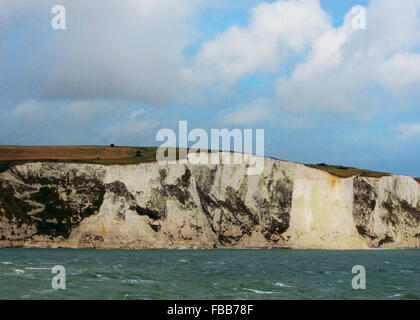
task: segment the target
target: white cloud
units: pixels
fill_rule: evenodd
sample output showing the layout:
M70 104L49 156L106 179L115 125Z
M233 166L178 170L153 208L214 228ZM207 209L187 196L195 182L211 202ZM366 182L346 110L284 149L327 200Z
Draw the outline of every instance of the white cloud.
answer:
M283 1L279 0L273 3L263 3L255 7L246 27L233 26L223 33L219 35L215 39L204 44L197 55L192 69L186 69L184 74L191 82L202 84L212 84L221 82L225 85L232 85L244 76L258 72L273 70L279 64L284 63L293 55L303 53L306 48L311 45L314 39L328 28L328 16L321 8L318 0L297 0Z
M420 44L420 18L419 14L420 2L416 0L372 0L367 10L367 30L355 30L350 26L353 16L351 11L347 14L344 24L338 28L329 28L315 40L314 44L304 62L299 64L290 75L277 80L277 91L281 104L288 110L309 111L352 112L356 111L362 115L382 107L386 103L377 95L380 91L385 99L385 94L401 94L415 86L420 84L420 55L413 52Z
M391 90L396 90L407 87L411 87L413 85L417 85L417 90L420 90L420 54L410 53L396 53L387 61L383 64L382 68L379 72L381 82Z
M397 137L401 139L406 140L414 138L420 138L420 122L404 122L406 123L401 123L397 124L394 128L394 130L397 134Z
M130 122L134 122L136 120L137 116L138 116L144 113L144 110L140 108L140 109L137 110L132 112L129 119Z
M264 120L269 119L272 114L272 110L271 101L267 99L261 98L227 113L224 117L223 121L228 124L235 125L249 125L258 123Z
M117 0L93 0L88 2L80 0L64 0L60 3L67 8L67 31L51 31L48 23L48 36L44 30L36 43L28 42L24 48L30 48L30 55L18 55L16 64L24 63L20 68L12 68L14 64L0 60L0 88L12 88L3 94L10 97L12 91L40 94L27 100L46 98L52 101L77 101L67 107L68 112L88 120L97 110L97 100L132 100L151 105L177 104L204 101L209 104L233 94L214 89L229 88L245 76L259 74L287 74L276 81L277 104L283 109L302 112L310 111L349 112L361 113L365 116L382 107L389 94L404 96L410 90L416 94L420 81L420 37L419 0L371 0L367 12L367 31L353 30L351 26L352 15L350 10L342 27L334 28L326 12L322 10L318 0L279 0L272 3L259 3L252 10L246 27L232 26L212 40L204 43L191 62L182 53L191 38L194 29L189 20L200 5L192 0L126 0L123 7ZM10 18L0 21L0 34L4 24L23 23L22 28L37 26L36 38L55 1L32 0L23 2L4 0L0 2L0 13ZM227 115L227 119L239 123L250 123L253 114L258 122L269 114L264 108L258 113L257 108L245 105ZM31 85L21 87L17 84L25 81ZM0 50L5 39L0 36ZM38 80L46 82L38 86ZM259 96L253 93L251 100ZM12 69L17 73L9 76ZM133 120L139 115L132 114ZM303 61L294 66L295 61ZM233 7L239 4L228 3Z

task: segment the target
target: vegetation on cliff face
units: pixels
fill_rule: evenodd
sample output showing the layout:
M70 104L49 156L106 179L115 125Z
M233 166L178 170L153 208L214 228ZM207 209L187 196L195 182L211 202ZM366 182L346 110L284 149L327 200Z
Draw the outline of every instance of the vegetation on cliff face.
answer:
M98 211L101 204L102 204L104 192L100 190L96 196L96 199L92 199L92 203L85 208L81 209L77 209L71 202L61 200L57 191L53 188L43 186L38 192L31 194L30 199L44 205L44 210L33 215L37 229L37 235L46 235L54 237L61 236L68 238L72 230L79 225L82 220Z
M382 187L375 186L372 179L360 177L354 178L353 190L354 194L353 215L356 227L360 235L379 246L392 243L396 241L396 234L407 237L416 237L415 233L420 224L420 200L413 200L410 196L403 198L395 182L389 185L382 185ZM380 234L375 233L375 223L379 218L383 226L378 229L387 230ZM378 194L381 190L382 195ZM410 189L407 193L410 194ZM380 213L378 216L378 209Z
M374 212L376 206L378 195L374 188L368 183L359 177L354 180L353 189L354 194L353 195L354 199L353 206L353 215L357 230L361 236L366 237L372 240L377 238L371 230L369 230L370 220Z
M420 223L420 201L417 205L417 207L410 205L406 200L402 200L398 199L395 195L389 195L386 201L383 201L381 205L388 213L385 217L385 221L391 226L406 225L412 227L417 227Z
M0 182L0 215L4 216L8 219L15 222L19 227L23 223L31 221L27 214L31 208L29 204L19 199L14 196L14 190L10 186L6 186L3 182Z
M24 164L26 162L23 160L0 160L0 173L3 172L4 172L16 165L20 164Z
M26 196L17 197L17 193L12 186L7 186L5 182L0 182L0 201L2 209L0 215L4 216L10 221L19 225L35 226L37 232L33 235L46 235L52 238L60 236L68 238L72 230L77 227L83 219L97 212L102 204L105 191L104 186L98 181L80 178L74 179L69 183L55 179L51 180L44 178L28 177L24 180L28 183L40 183L45 184L38 191L30 193ZM62 200L58 191L60 187L65 194L69 194L73 192L83 193L89 196L87 203L81 204L76 203L69 198L66 200Z

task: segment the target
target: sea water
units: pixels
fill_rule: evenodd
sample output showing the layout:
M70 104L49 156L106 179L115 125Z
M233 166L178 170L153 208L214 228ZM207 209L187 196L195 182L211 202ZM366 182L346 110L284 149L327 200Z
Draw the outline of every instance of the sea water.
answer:
M420 299L420 250L384 250L338 251L274 249L247 249L241 250L227 249L167 250L108 250L38 249L2 248L0 252L0 299ZM358 274L353 274L352 270L355 265L363 266L366 272L366 289L353 289L352 280ZM52 268L58 265L64 267L65 285L66 289L53 289L52 282L54 277L64 275L52 273Z

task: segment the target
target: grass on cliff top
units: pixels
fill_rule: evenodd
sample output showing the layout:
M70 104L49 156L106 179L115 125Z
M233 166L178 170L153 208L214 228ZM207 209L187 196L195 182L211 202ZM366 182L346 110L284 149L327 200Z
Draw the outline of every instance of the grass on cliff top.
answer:
M21 146L0 146L0 172L3 172L16 165L36 161L70 163L83 163L107 165L123 165L143 163L156 161L156 147L127 147L83 146L35 146L31 147Z
M389 176L389 173L373 171L354 168L352 167L338 166L323 164L317 164L315 165L311 164L307 164L306 166L317 169L325 171L335 176L342 178L346 178L358 175L364 177L380 178L385 176Z
M156 162L156 147L96 146L0 146L0 172L4 172L15 165L36 161L74 163L84 163L106 165L126 165L151 162ZM322 170L341 178L345 178L357 175L368 177L378 178L389 175L388 173L365 170L355 168L322 164L311 165L307 164L308 167ZM177 147L177 159L179 149ZM420 183L420 179L416 180Z
M152 162L156 162L156 157L157 147L137 147L117 146L113 147L109 146L52 146L0 146L0 172L3 172L16 165L32 162L82 163L86 164L112 165L127 165ZM176 148L176 159L179 159L179 148Z
M0 146L0 160L4 161L13 160L65 160L70 159L75 160L98 159L96 158L105 159L121 159L134 157L137 150L143 148L104 146ZM148 149L144 151L147 153Z

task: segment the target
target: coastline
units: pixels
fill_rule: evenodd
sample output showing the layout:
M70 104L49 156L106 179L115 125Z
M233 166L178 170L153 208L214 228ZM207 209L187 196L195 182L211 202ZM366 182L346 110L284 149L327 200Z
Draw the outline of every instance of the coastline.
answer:
M246 249L244 250L253 249L274 249L297 250L315 250L336 251L371 250L397 250L420 249L420 244L414 244L406 246L394 246L390 245L381 247L377 246L369 246L366 248L335 248L313 247L303 248L283 245L261 246L197 246L193 245L189 246L184 245L152 246L137 246L128 244L118 245L116 244L112 245L90 246L79 246L66 241L60 242L39 242L35 243L26 241L16 241L0 240L0 248L14 248L37 249L67 249L82 250L86 249L109 250L187 250L207 250L218 249L235 250Z

